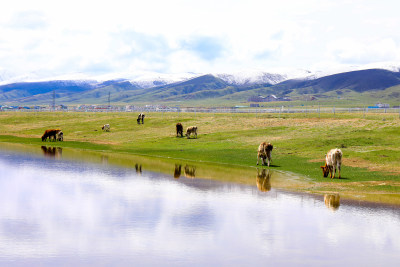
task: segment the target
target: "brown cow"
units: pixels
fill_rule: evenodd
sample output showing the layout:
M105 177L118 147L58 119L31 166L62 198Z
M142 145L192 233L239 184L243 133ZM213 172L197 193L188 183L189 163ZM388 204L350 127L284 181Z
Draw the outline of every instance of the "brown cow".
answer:
M257 166L259 163L259 159L262 158L262 164L265 165L265 161L267 158L267 164L269 168L270 164L271 158L271 153L273 149L273 145L270 143L263 142L259 145L258 149L257 158Z
M183 136L183 127L181 123L177 123L176 126L176 134L178 138L179 134L180 134L182 138Z
M320 167L322 168L324 178L325 176L326 178L330 172L330 178L335 178L336 170L337 169L338 169L339 175L339 180L341 177L341 166L343 154L341 150L337 148L336 149L332 149L326 154L326 158L325 165Z
M190 138L190 135L193 134L195 135L195 138L197 138L197 126L191 126L187 128L186 133L186 137L189 138Z
M56 141L57 139L57 134L62 131L59 129L47 129L49 130L45 130L44 134L42 136L42 141L46 141L47 139L48 137L50 142L52 140Z

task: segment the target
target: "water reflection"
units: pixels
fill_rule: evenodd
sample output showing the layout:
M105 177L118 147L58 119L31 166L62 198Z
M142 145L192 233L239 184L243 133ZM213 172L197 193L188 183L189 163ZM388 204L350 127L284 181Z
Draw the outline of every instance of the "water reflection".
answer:
M254 169L252 168L237 166L228 166L202 162L196 162L195 166L190 162L180 161L178 162L174 159L149 157L122 153L123 154L94 151L90 151L68 148L63 148L62 151L62 160L84 162L87 164L101 164L104 168L108 167L117 166L122 168L137 169L139 174L140 170L159 172L170 176L173 168L174 177L178 178L184 175L186 169L186 177L191 178L210 179L225 182L229 182L254 185ZM310 182L304 182L305 180L295 174L288 174L284 172L274 171L273 178L273 182L271 179L271 187L284 187L288 188L293 186L297 189L301 187L309 187ZM2 143L0 149L5 149L15 151L23 154L38 155L42 157L45 155L42 149L38 149L38 146L32 145L10 144ZM61 156L59 153L57 157Z
M182 166L179 164L175 164L174 173L174 177L175 179L179 179L181 175L181 170Z
M324 200L326 207L333 211L335 211L339 209L340 203L340 198L339 194L325 194L324 196Z
M186 178L194 178L196 177L195 172L196 174L196 166L190 165L185 165L184 170L184 174Z
M137 174L141 174L142 172L142 165L137 163L135 165L135 169Z
M264 169L264 168L260 171L257 167L257 173L256 180L257 188L262 192L267 192L271 190L271 185L270 180L271 176L270 171L269 169Z
M53 158L58 159L60 159L62 156L62 148L60 147L53 147L41 146L41 150L42 150L45 157Z
M268 264L274 266L339 266L396 266L400 260L400 208L390 206L368 205L342 200L339 211L332 213L325 206L331 197L322 198L311 195L283 192L267 185L272 173L262 169L257 172L257 187L274 193L262 194L254 186L254 168L244 180L249 181L248 185L236 183L203 179L202 167L189 165L175 164L177 172L185 172L185 166L196 179L171 180L173 165L165 165L168 175L149 171L145 163L130 163L130 168L117 168L101 164L100 157L96 154L97 164L79 163L63 159L55 162L43 156L30 157L24 154L5 154L0 151L0 266L171 266L264 266ZM224 166L220 176L236 175ZM136 172L136 165L147 169L140 177ZM279 177L279 172L273 172L273 182Z
M101 158L101 162L103 165L107 165L109 160L109 157L106 155L101 155L100 158Z

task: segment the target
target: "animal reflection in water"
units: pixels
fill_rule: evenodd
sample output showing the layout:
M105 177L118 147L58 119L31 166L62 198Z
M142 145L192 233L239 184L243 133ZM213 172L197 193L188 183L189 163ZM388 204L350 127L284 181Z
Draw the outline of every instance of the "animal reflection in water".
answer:
M41 146L41 148L43 152L45 157L54 158L61 158L62 154L62 148L60 147L53 147Z
M175 164L174 174L174 178L179 179L181 175L181 169L183 167L179 164Z
M339 194L325 194L324 197L325 206L334 211L338 210L340 205L340 198Z
M109 164L108 163L109 157L105 155L101 155L101 163L105 165Z
M141 174L142 172L142 165L141 164L137 164L136 162L135 167L135 169L137 174Z
M196 168L195 166L187 165L185 165L184 170L184 174L186 178L195 178L195 174Z
M271 174L269 170L270 169L262 169L260 174L260 170L258 168L257 170L257 175L256 180L257 188L262 192L267 192L271 190L271 185L270 180Z

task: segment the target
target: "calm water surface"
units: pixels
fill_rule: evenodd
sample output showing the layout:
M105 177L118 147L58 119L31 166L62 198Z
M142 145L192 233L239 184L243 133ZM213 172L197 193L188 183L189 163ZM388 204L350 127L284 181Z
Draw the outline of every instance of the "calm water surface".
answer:
M364 204L335 200L335 196L326 197L326 205L323 196L290 193L273 189L259 190L254 180L254 186L205 180L198 177L191 179L182 176L178 179L174 178L173 168L170 176L149 171L139 168L117 168L111 166L62 160L61 153L50 151L53 157L41 157L0 150L0 265L5 266L176 266L323 266L400 266L400 209L396 207Z

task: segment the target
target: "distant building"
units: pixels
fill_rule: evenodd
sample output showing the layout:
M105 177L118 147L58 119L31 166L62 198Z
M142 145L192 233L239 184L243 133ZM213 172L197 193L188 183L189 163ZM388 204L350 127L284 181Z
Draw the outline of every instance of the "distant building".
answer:
M378 103L375 105L379 108L390 108L390 105L388 104L382 103Z
M283 101L291 101L291 99L284 97L278 97L274 95L263 96L259 95L260 96L253 96L249 97L247 101L250 102L266 102Z
M125 108L126 113L127 112L130 112L135 110L135 106L131 105L127 105Z
M374 106L368 106L368 108L390 108L390 106L391 105L382 103L378 103Z

